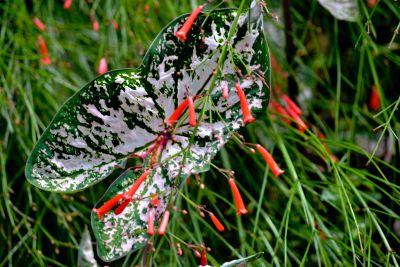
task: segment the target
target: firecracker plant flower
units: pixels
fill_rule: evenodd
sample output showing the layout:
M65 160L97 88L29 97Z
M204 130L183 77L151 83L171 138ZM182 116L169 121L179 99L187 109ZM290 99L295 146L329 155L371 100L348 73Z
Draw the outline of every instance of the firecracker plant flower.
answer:
M63 105L36 145L27 163L26 176L30 182L41 189L59 192L76 192L101 181L117 170L123 169L122 174L116 179L94 207L91 216L93 230L97 240L98 254L105 261L113 261L145 246L154 235L164 236L168 231L168 223L173 217L172 203L181 183L190 175L207 171L213 158L222 146L229 140L233 133L265 112L269 98L270 69L269 54L263 30L263 4L254 0L249 8L245 8L243 0L239 9L208 10L206 5L197 7L193 13L179 17L162 30L153 42L138 69L126 69L107 72L106 59L101 59L98 71L101 75L83 87ZM233 177L229 183L239 215L248 213ZM211 220L220 232L225 228L211 212ZM206 251L202 249L201 264L206 263ZM131 166L129 160L134 158L139 165ZM65 1L66 9L73 1Z

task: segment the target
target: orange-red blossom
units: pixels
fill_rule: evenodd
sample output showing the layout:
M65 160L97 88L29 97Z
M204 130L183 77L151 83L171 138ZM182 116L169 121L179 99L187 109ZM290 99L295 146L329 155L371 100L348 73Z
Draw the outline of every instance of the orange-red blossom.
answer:
M178 38L183 42L185 42L186 41L188 32L189 32L192 27L194 22L197 18L201 11L202 11L203 7L202 5L201 5L197 7L186 20L184 24L182 26L175 34L176 37Z
M223 232L225 229L223 225L218 219L211 211L209 214L212 221L214 225L218 231Z
M150 173L151 172L150 170L146 170L135 182L129 190L129 191L125 193L121 193L115 196L103 204L102 206L97 209L93 209L93 210L97 215L100 219L108 212L114 207L122 200L124 200L124 201L114 212L115 214L119 214L122 212L132 199L137 190L146 178Z
M247 100L244 92L240 83L236 83L235 88L236 86L237 93L239 97L241 107L243 115L243 120L244 124L246 124L251 122L255 120L255 119L252 114L248 105L248 101Z
M256 147L259 152L263 157L267 163L269 167L274 174L277 177L283 173L284 173L284 170L280 169L278 165L275 161L270 153L263 147L259 144L257 144Z
M233 178L229 178L229 182L234 199L237 210L237 213L239 216L248 212L244 204L243 200L235 182Z
M38 38L38 42L42 59L42 63L46 65L47 65L51 64L51 60L48 53L47 47L45 41L41 35L39 35Z
M164 214L161 222L158 229L158 234L161 236L163 236L165 233L167 229L168 224L170 215L170 211L166 210Z

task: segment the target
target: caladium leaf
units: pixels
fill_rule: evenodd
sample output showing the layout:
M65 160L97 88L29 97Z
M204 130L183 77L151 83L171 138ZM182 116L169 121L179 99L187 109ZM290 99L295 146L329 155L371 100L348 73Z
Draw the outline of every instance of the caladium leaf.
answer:
M150 196L155 193L161 198L156 213L156 221L162 216L173 192L188 175L208 170L211 160L230 137L232 132L243 126L242 112L235 86L239 81L244 91L252 114L256 117L265 111L269 96L269 55L263 31L262 8L254 1L250 10L238 15L237 10L227 9L201 13L195 22L186 41L182 42L174 35L185 21L187 15L181 16L169 24L157 37L149 49L141 66L137 70L129 69L113 71L99 77L81 89L64 104L42 136L33 151L26 168L26 176L30 182L46 190L70 192L83 189L107 177L117 165L124 167L131 154L142 154L162 139L162 149L154 149L160 153L146 158L140 171L128 169L112 184L100 201L96 204L96 208L117 195L125 192L137 180L143 169L151 169L151 173L137 191L134 198L119 215L109 211L101 220L92 212L92 224L98 244L98 255L107 262L121 257L146 244L148 237L146 232L147 216ZM196 96L196 114L205 111L196 129L188 125L184 115L174 128L168 127L163 123L188 96ZM216 85L210 92L211 82L224 45L229 45L229 52ZM239 19L232 38L228 40L228 34L237 15ZM227 84L229 88L229 96L226 100L220 95Z
M45 190L71 192L83 189L105 178L119 165L123 166L128 155L137 151L155 139L158 133L163 130L161 113L156 104L144 87L141 75L139 70L116 70L108 73L97 78L82 88L63 105L41 137L28 160L26 168L26 176L31 183Z
M318 0L321 5L325 8L335 17L340 20L344 20L352 22L357 21L359 17L359 12L358 1L356 0Z
M92 224L98 243L98 252L104 261L111 261L126 255L132 251L145 245L149 237L146 231L150 198L154 193L160 197L160 203L156 211L156 222L160 219L164 212L175 185L191 174L207 170L210 161L229 138L231 132L243 126L242 114L237 94L234 88L238 78L235 70L242 67L242 74L250 74L241 80L241 84L245 91L252 113L256 115L265 110L268 98L269 68L269 58L263 32L262 18L259 7L254 8L240 15L238 28L231 42L232 51L222 70L222 78L213 90L205 108L204 120L200 124L193 143L190 147L188 156L183 166L184 151L188 147L193 128L184 122L175 129L173 142L167 142L161 154L159 163L136 193L137 199L129 204L121 214L108 213L100 220L96 213L92 212ZM185 21L186 15L178 18L165 28L156 39L145 58L144 63L147 74L148 90L154 89L154 94L165 118L170 116L178 105L189 95L201 95L209 88L210 78L216 68L222 45L226 43L229 30L236 15L236 10L218 10L200 16L191 30L190 36L184 44L173 35ZM141 172L127 171L116 180L96 206L97 208L115 196L125 192L137 179ZM230 89L228 100L221 97L222 88L227 82ZM203 102L200 102L199 112Z

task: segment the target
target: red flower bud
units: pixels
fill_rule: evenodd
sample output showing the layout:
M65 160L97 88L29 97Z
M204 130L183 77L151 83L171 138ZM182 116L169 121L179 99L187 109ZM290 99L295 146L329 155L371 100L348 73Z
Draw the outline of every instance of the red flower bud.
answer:
M240 83L236 83L235 88L236 86L237 93L239 97L240 101L240 103L243 115L243 120L244 124L249 123L255 120L255 119L252 115L250 109L249 109L247 100Z
M196 119L195 106L194 108L193 97L191 96L189 96L188 99L189 116L189 125L193 127L195 127L197 123Z
M197 250L193 253L195 253L195 257L200 258L201 257L201 253Z
M284 173L284 170L280 169L270 153L263 147L261 145L257 144L256 147L267 163L269 167L274 174L274 175L278 177L280 174Z
M181 116L188 105L189 103L189 99L186 99L178 106L172 115L168 118L164 120L167 125L172 126L173 126L176 121L178 121Z
M229 97L229 86L227 82L224 82L224 84L222 90L222 96L226 99L230 98Z
M368 7L371 8L372 8L377 4L378 0L368 0L367 3Z
M237 210L237 214L240 216L241 214L245 214L248 212L244 204L240 193L233 178L231 178L230 177L229 182L234 199Z
M114 29L117 30L119 29L119 25L113 18L112 22Z
M104 57L100 59L98 70L98 74L101 75L107 72L108 70L107 62L106 57L105 59Z
M47 65L51 64L51 61L49 56L48 53L47 47L45 42L41 35L38 36L38 41L43 64Z
M178 256L182 256L183 254L183 253L180 243L178 243L177 246L177 252Z
M159 203L159 200L157 195L155 194L153 195L152 196L151 200L151 204L153 207L157 207Z
M97 20L93 20L92 23L93 31L98 32L99 30L99 26L100 28L99 22Z
M225 229L221 222L218 219L211 211L209 214L212 221L214 225L218 231L223 232Z
M100 219L116 205L117 205L119 201L123 198L124 194L122 193L115 196L103 204L102 206L97 209L93 209L93 212L95 212L99 218Z
M147 232L149 236L153 236L154 234L154 229L155 213L154 208L150 208L148 212L148 217Z
M168 225L170 213L167 209L164 214L161 222L158 229L158 234L161 236L163 236L165 233Z
M374 85L373 84L371 91L369 102L369 106L372 111L377 111L380 107L380 99L378 91L376 86Z
M33 20L34 23L37 28L41 31L45 31L46 26L45 25L39 18L35 17Z
M286 95L282 95L281 99L282 98L285 101L289 108L293 110L296 114L300 116L302 113L302 112L298 105L291 99Z
M64 3L63 8L65 9L69 9L70 8L72 4L72 0L66 0Z
M183 42L185 42L187 38L187 35L191 28L194 22L197 18L200 12L202 11L203 7L202 5L201 5L197 7L186 20L182 27L175 33L175 36Z
M202 252L201 253L200 262L200 266L206 266L207 264L207 258L205 249L203 248Z

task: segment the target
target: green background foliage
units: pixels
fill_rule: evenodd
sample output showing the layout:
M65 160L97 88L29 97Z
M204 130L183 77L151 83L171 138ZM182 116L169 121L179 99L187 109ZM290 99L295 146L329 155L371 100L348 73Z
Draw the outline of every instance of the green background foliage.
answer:
M323 141L310 131L302 135L294 125L288 126L278 119L270 120L271 111L241 132L249 142L261 143L273 152L275 158L286 173L275 179L259 155L250 153L239 144L231 142L217 156L214 165L234 170L250 214L237 218L228 185L216 169L201 175L200 180L206 186L202 190L194 179L183 189L176 202L177 209L186 209L188 214L173 212L167 237L156 238L153 259L155 266L194 266L198 260L191 251L183 247L183 256L179 257L169 242L180 240L195 244L204 243L212 249L208 256L210 264L220 263L264 251L263 258L253 264L294 265L380 265L396 264L398 257L399 188L398 183L400 161L399 134L399 88L398 74L400 70L399 37L394 34L400 19L399 3L389 0L382 0L372 9L363 1L359 1L360 19L353 23L335 20L317 1L291 1L294 46L292 64L286 64L280 1L267 2L267 7L273 14L266 15L267 35L272 51L299 91L297 99L304 112L303 120L328 136ZM34 144L62 103L77 90L97 75L96 70L99 59L105 55L111 69L137 67L154 37L172 19L193 9L199 1L74 1L70 10L64 10L60 1L16 1L0 2L0 177L1 181L0 224L0 266L76 266L80 240L85 226L90 224L90 210L112 182L113 178L75 195L44 192L30 185L24 177L24 166ZM48 66L41 65L37 39L39 32L32 23L32 18L38 16L47 26L46 32L41 33L48 46L52 64ZM207 218L202 218L190 202L205 205L221 219L228 231L219 234ZM372 84L378 88L383 111L377 115L367 107ZM117 266L132 266L141 261L142 251L110 264ZM274 73L272 82L287 91L294 90L281 75ZM100 21L100 33L92 31L91 16ZM330 161L325 144L339 160L335 163ZM120 29L115 31L111 23L112 18L119 23ZM238 6L240 1L228 1L225 6ZM144 4L149 4L150 10L145 13ZM366 164L374 152L370 165ZM275 14L281 19L277 22L274 18Z

